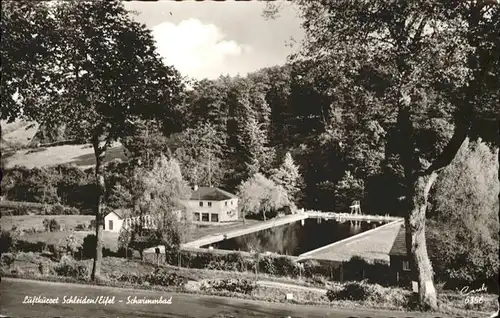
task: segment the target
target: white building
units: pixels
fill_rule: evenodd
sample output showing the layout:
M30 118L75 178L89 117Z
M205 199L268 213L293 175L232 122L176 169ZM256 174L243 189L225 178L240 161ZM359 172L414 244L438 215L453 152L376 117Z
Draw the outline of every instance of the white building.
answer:
M212 187L195 187L190 199L186 203L188 210L192 215L192 220L195 222L224 222L237 221L239 217L238 212L238 196L218 188Z
M126 211L124 210L114 210L114 211L107 214L104 218L104 226L103 230L105 231L114 232L120 232L121 229L126 215Z
M133 225L142 224L142 228L146 229L150 229L155 228L156 224L155 223L161 215L147 214L145 215L131 216L131 212L128 210L118 209L107 214L104 219L104 231L115 232L120 232L121 228L130 229ZM181 218L181 210L172 211L176 216L179 221Z

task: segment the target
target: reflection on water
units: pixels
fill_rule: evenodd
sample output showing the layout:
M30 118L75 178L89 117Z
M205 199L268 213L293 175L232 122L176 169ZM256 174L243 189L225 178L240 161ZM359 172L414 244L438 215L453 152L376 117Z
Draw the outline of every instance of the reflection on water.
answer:
M383 224L370 223L358 221L345 221L341 223L331 220L318 220L313 218L304 220L304 224L300 221L256 232L211 244L215 248L227 250L238 250L250 252L258 252L262 253L267 251L287 255L297 256L304 253L325 245L333 243L376 227ZM203 246L205 249L209 246Z

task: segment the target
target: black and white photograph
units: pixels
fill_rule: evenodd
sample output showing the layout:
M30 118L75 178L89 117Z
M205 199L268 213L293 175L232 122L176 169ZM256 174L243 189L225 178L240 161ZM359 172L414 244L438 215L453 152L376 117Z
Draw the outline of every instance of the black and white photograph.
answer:
M499 314L500 110L500 0L185 0L133 1L111 0L2 0L1 4L0 207L0 317L205 318L469 318L495 318Z

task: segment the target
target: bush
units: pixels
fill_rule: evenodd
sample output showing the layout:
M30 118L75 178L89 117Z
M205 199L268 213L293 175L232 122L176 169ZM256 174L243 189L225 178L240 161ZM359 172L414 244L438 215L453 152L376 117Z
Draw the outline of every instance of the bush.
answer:
M299 267L296 261L288 257L284 256L281 256L277 257L273 257L274 265L275 270L277 275L292 277L297 277L299 274Z
M74 207L70 207L59 204L55 204L55 205L50 206L45 210L45 214L50 215L79 215L80 213L78 209Z
M61 259L61 257L64 253L64 246L51 244L47 246L48 251L52 256L53 259L57 260Z
M44 227L47 232L56 232L61 230L61 226L57 220L55 219L44 219L43 224Z
M47 246L46 242L41 241L35 242L30 242L22 240L19 240L17 243L16 250L23 252L30 252L41 253L45 251Z
M316 272L317 268L321 267L320 266L320 264L318 261L308 259L310 260L306 260L303 264L304 270L304 276L307 277L313 277Z
M332 288L327 291L327 298L331 301L337 300L364 301L362 302L368 301L379 304L385 303L385 305L400 308L408 308L412 302L412 293L403 289L391 287L389 289L377 284L369 284L365 281L361 282L353 282L347 283L339 289L340 288Z
M57 275L62 276L71 277L79 279L86 279L89 275L89 271L86 265L80 264L76 261L70 256L64 255L54 269Z
M264 255L264 256L259 255L258 260L258 266L259 272L264 273L266 273L272 275L276 275L276 269L275 265L274 260L271 256Z
M2 254L8 252L12 252L18 249L18 240L19 236L17 230L12 231L8 231L2 230L0 236L0 253Z
M117 277L117 280L121 282L127 282L133 284L143 284L144 280L143 277L140 276L134 273L124 273L126 274L121 274L121 275Z
M31 210L33 210L31 208L23 206L20 206L16 207L2 207L2 214L5 216L14 216L29 215Z
M355 282L345 284L341 289L329 289L327 292L327 297L330 301L339 300L364 301L366 301L369 295L366 285L361 283Z
M54 267L53 263L52 263L48 261L41 261L38 266L39 271L41 275L45 276L52 275L56 273Z
M76 231L84 231L88 229L89 227L89 226L83 223L80 223L76 225L75 228Z
M248 266L248 265L247 261L243 258L242 254L238 252L233 252L235 253L230 253L225 255L223 259L223 260L226 264L225 270L234 271L243 271L247 270Z
M0 260L2 264L6 264L5 265L10 268L10 266L14 263L15 259L15 256L11 253L2 253Z
M84 239L82 245L82 257L85 259L93 258L95 256L96 250L96 246L97 242L96 237L94 234L88 234Z
M218 256L213 253L210 252L206 253L198 253L193 257L189 260L189 263L184 263L183 261L183 264L189 264L189 267L194 268L200 269L207 268L209 265L215 261L218 261Z
M244 279L224 279L222 280L211 280L207 281L207 285L203 288L208 288L213 289L219 291L226 291L245 294L251 294L257 287L256 283L250 280Z
M152 285L163 286L172 286L181 287L185 285L188 281L188 279L182 276L180 276L175 273L168 273L165 271L158 270L154 272L147 275L144 280Z
M121 282L125 282L137 285L147 283L151 285L162 286L166 287L169 286L182 287L187 283L188 279L175 273L169 273L165 270L158 269L151 273L144 275L138 275L134 273L126 273L119 275L116 279Z

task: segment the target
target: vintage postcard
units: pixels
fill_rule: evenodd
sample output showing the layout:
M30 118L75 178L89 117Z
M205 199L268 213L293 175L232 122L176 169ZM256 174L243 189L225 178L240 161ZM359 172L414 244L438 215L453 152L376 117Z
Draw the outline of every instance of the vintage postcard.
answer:
M235 317L402 317L498 317L499 271L500 5L498 0L450 1L382 0L181 1L55 0L49 1L7 0L1 2L1 156L0 317Z

